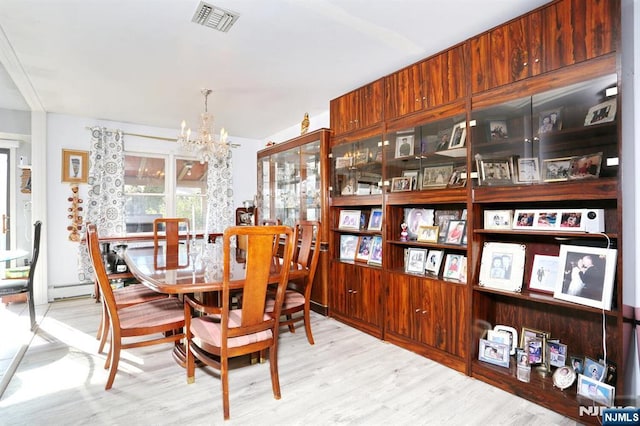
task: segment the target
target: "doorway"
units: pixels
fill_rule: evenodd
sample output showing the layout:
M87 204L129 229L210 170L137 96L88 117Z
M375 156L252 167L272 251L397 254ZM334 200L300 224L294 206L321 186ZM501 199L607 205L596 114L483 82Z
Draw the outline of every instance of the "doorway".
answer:
M5 148L0 148L0 225L2 232L0 235L0 250L6 250L10 249L10 226L9 209L10 181L10 150Z

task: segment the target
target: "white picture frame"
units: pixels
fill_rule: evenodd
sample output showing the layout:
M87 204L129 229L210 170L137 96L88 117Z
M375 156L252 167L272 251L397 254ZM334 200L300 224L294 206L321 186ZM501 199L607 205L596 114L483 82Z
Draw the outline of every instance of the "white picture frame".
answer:
M484 229L505 229L507 230L512 229L513 210L484 210Z
M559 211L559 217L557 229L566 232L584 232L585 230L584 211L583 209L564 209Z
M584 121L584 125L587 126L604 123L611 122L615 120L617 105L617 98L614 98L598 104L590 108L588 111Z
M425 272L425 264L427 257L427 250L413 247L408 249L407 259L405 266L405 272L409 273L424 274Z
M361 210L341 210L340 212L338 228L342 230L359 230L360 228Z
M536 183L540 182L540 167L538 158L534 157L527 157L525 158L517 158L517 181L520 183Z
M479 339L479 348L478 359L481 361L508 368L510 361L510 345L505 343L493 342L486 339Z
M379 231L382 229L382 225L383 213L381 208L372 208L370 214L368 226L368 230Z
M533 223L533 229L538 230L551 230L558 229L560 224L561 215L559 210L550 209L548 210L535 210L534 218Z
M466 121L455 124L451 133L451 137L448 148L449 149L461 148L464 147L466 139Z
M588 398L606 406L613 406L615 399L615 387L609 385L605 383L590 378L580 373L578 376L577 390L577 394Z
M555 256L536 254L534 256L528 288L531 291L553 294L555 291L558 273L559 271L559 257Z
M359 237L357 235L341 234L340 237L340 260L347 260L351 261L355 260L356 252L358 248Z
M446 255L445 263L442 274L443 279L459 280L462 269L465 256L460 254L450 253Z
M368 264L375 265L382 265L382 249L383 251L382 242L382 236L378 235L375 235L372 240L371 245L371 252L369 257Z
M492 242L485 242L483 246L479 278L479 286L507 291L520 292L522 288L524 272L525 254L526 248L523 244Z
M513 229L530 230L534 230L534 224L536 209L517 209L514 211L513 222Z
M560 245L559 264L561 269L557 275L554 298L572 302L610 311L615 277L617 253L616 249L593 247L588 246Z
M428 251L425 267L426 272L436 276L440 275L439 274L440 268L444 252L445 251L433 249Z
M414 142L414 134L403 134L396 137L395 158L403 158L413 156L415 151Z

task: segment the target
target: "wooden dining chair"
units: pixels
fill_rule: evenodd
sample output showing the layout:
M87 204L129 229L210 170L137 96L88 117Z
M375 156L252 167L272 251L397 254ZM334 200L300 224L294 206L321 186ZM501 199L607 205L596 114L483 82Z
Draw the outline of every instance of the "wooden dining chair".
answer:
M311 329L310 314L311 292L320 254L320 242L317 238L320 227L320 221L297 221L294 227L294 240L295 244L293 260L307 271L307 275L297 280L289 280L281 310L281 315L287 319L279 321L281 325L287 325L291 333L295 332L295 323L303 321L307 339L312 346L314 341ZM275 304L275 297L268 297L266 308L268 312L273 312Z
M269 350L269 359L273 396L280 400L280 389L277 362L278 335L280 310L289 274L289 268L293 252L293 230L286 226L236 226L225 229L223 239L223 264L222 307L207 306L193 297L185 295L185 330L187 337L187 383L195 382L195 358L220 371L222 387L223 409L224 419L229 419L229 401L228 368L229 358ZM230 292L237 289L239 285L233 285L231 274L232 251L231 242L234 236L248 236L248 252L246 268L246 277L241 287L243 295L241 308L231 308ZM265 312L266 295L270 282L270 277L274 268L273 243L275 239L283 241L284 247L281 272L277 282L276 300L272 314ZM192 316L192 310L206 314L198 317Z
M174 297L167 297L126 307L118 307L104 265L100 251L96 225L89 222L86 227L87 231L87 244L91 260L102 297L106 305L109 318L110 346L104 368L110 370L105 390L111 389L118 367L121 350L131 348L163 343L180 341L184 336L182 329L184 325L184 312L181 301ZM123 343L123 339L138 336L153 336L147 339Z
M156 218L153 223L154 249L154 266L158 269L162 269L162 264L167 269L174 269L188 266L189 256L189 244L187 244L187 255L183 263L180 263L179 250L180 239L179 234L181 227L188 236L190 229L190 221L186 218ZM158 254L162 249L164 256L163 263L158 263ZM164 246L160 243L164 240ZM164 235L164 239L161 237Z
M34 225L33 244L33 251L31 261L27 278L15 279L4 279L0 280L0 297L12 295L23 294L27 294L27 299L30 317L31 331L35 330L37 325L36 320L34 300L33 289L33 284L36 267L39 255L41 229L42 225L42 221L36 221Z

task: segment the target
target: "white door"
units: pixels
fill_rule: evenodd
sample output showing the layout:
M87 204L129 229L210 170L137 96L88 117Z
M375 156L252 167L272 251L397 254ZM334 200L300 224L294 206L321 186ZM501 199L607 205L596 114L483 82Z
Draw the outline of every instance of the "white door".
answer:
M0 250L5 250L10 248L9 216L9 212L8 208L9 204L9 189L10 181L9 168L10 150L5 148L0 148L0 226L1 230L0 239Z

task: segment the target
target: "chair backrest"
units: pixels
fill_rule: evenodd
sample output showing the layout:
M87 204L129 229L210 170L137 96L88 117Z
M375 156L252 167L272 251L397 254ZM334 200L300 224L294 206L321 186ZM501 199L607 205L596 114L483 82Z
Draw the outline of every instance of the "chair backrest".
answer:
M153 223L154 245L154 262L156 269L174 269L188 266L188 255L184 264L180 264L179 259L179 233L181 225L185 229L188 236L190 229L190 221L186 218L156 218ZM164 266L158 263L158 255L161 246L160 241L162 240L161 235L162 229L164 229ZM189 250L189 246L187 243L187 253Z
M36 265L39 257L40 242L42 222L37 220L34 225L33 244L33 251L29 270L28 281L28 289L31 291L33 287L34 278Z
M294 237L295 246L293 260L305 268L309 271L307 281L309 290L313 282L319 259L320 249L320 242L318 238L320 229L320 221L313 221L301 220L296 222L294 229L295 230ZM314 238L316 239L314 245Z
M222 334L223 350L228 336L230 338L272 329L276 339L280 312L289 275L293 253L293 230L288 226L236 226L227 228L224 232L223 241L224 258L222 308ZM242 291L242 310L241 325L229 327L230 295L232 290L230 286L231 281L232 241L233 237L247 236L246 278ZM269 284L269 277L273 273L275 265L282 265L279 269L281 273L277 284L276 303L273 314L265 320L265 306ZM284 244L282 259L275 258L273 252L273 243L277 240Z
M97 228L95 224L91 223L87 223L86 227L87 235L87 247L96 278L102 298L107 306L107 310L110 318L115 328L119 329L120 325L115 298L106 271L102 257L98 236Z

